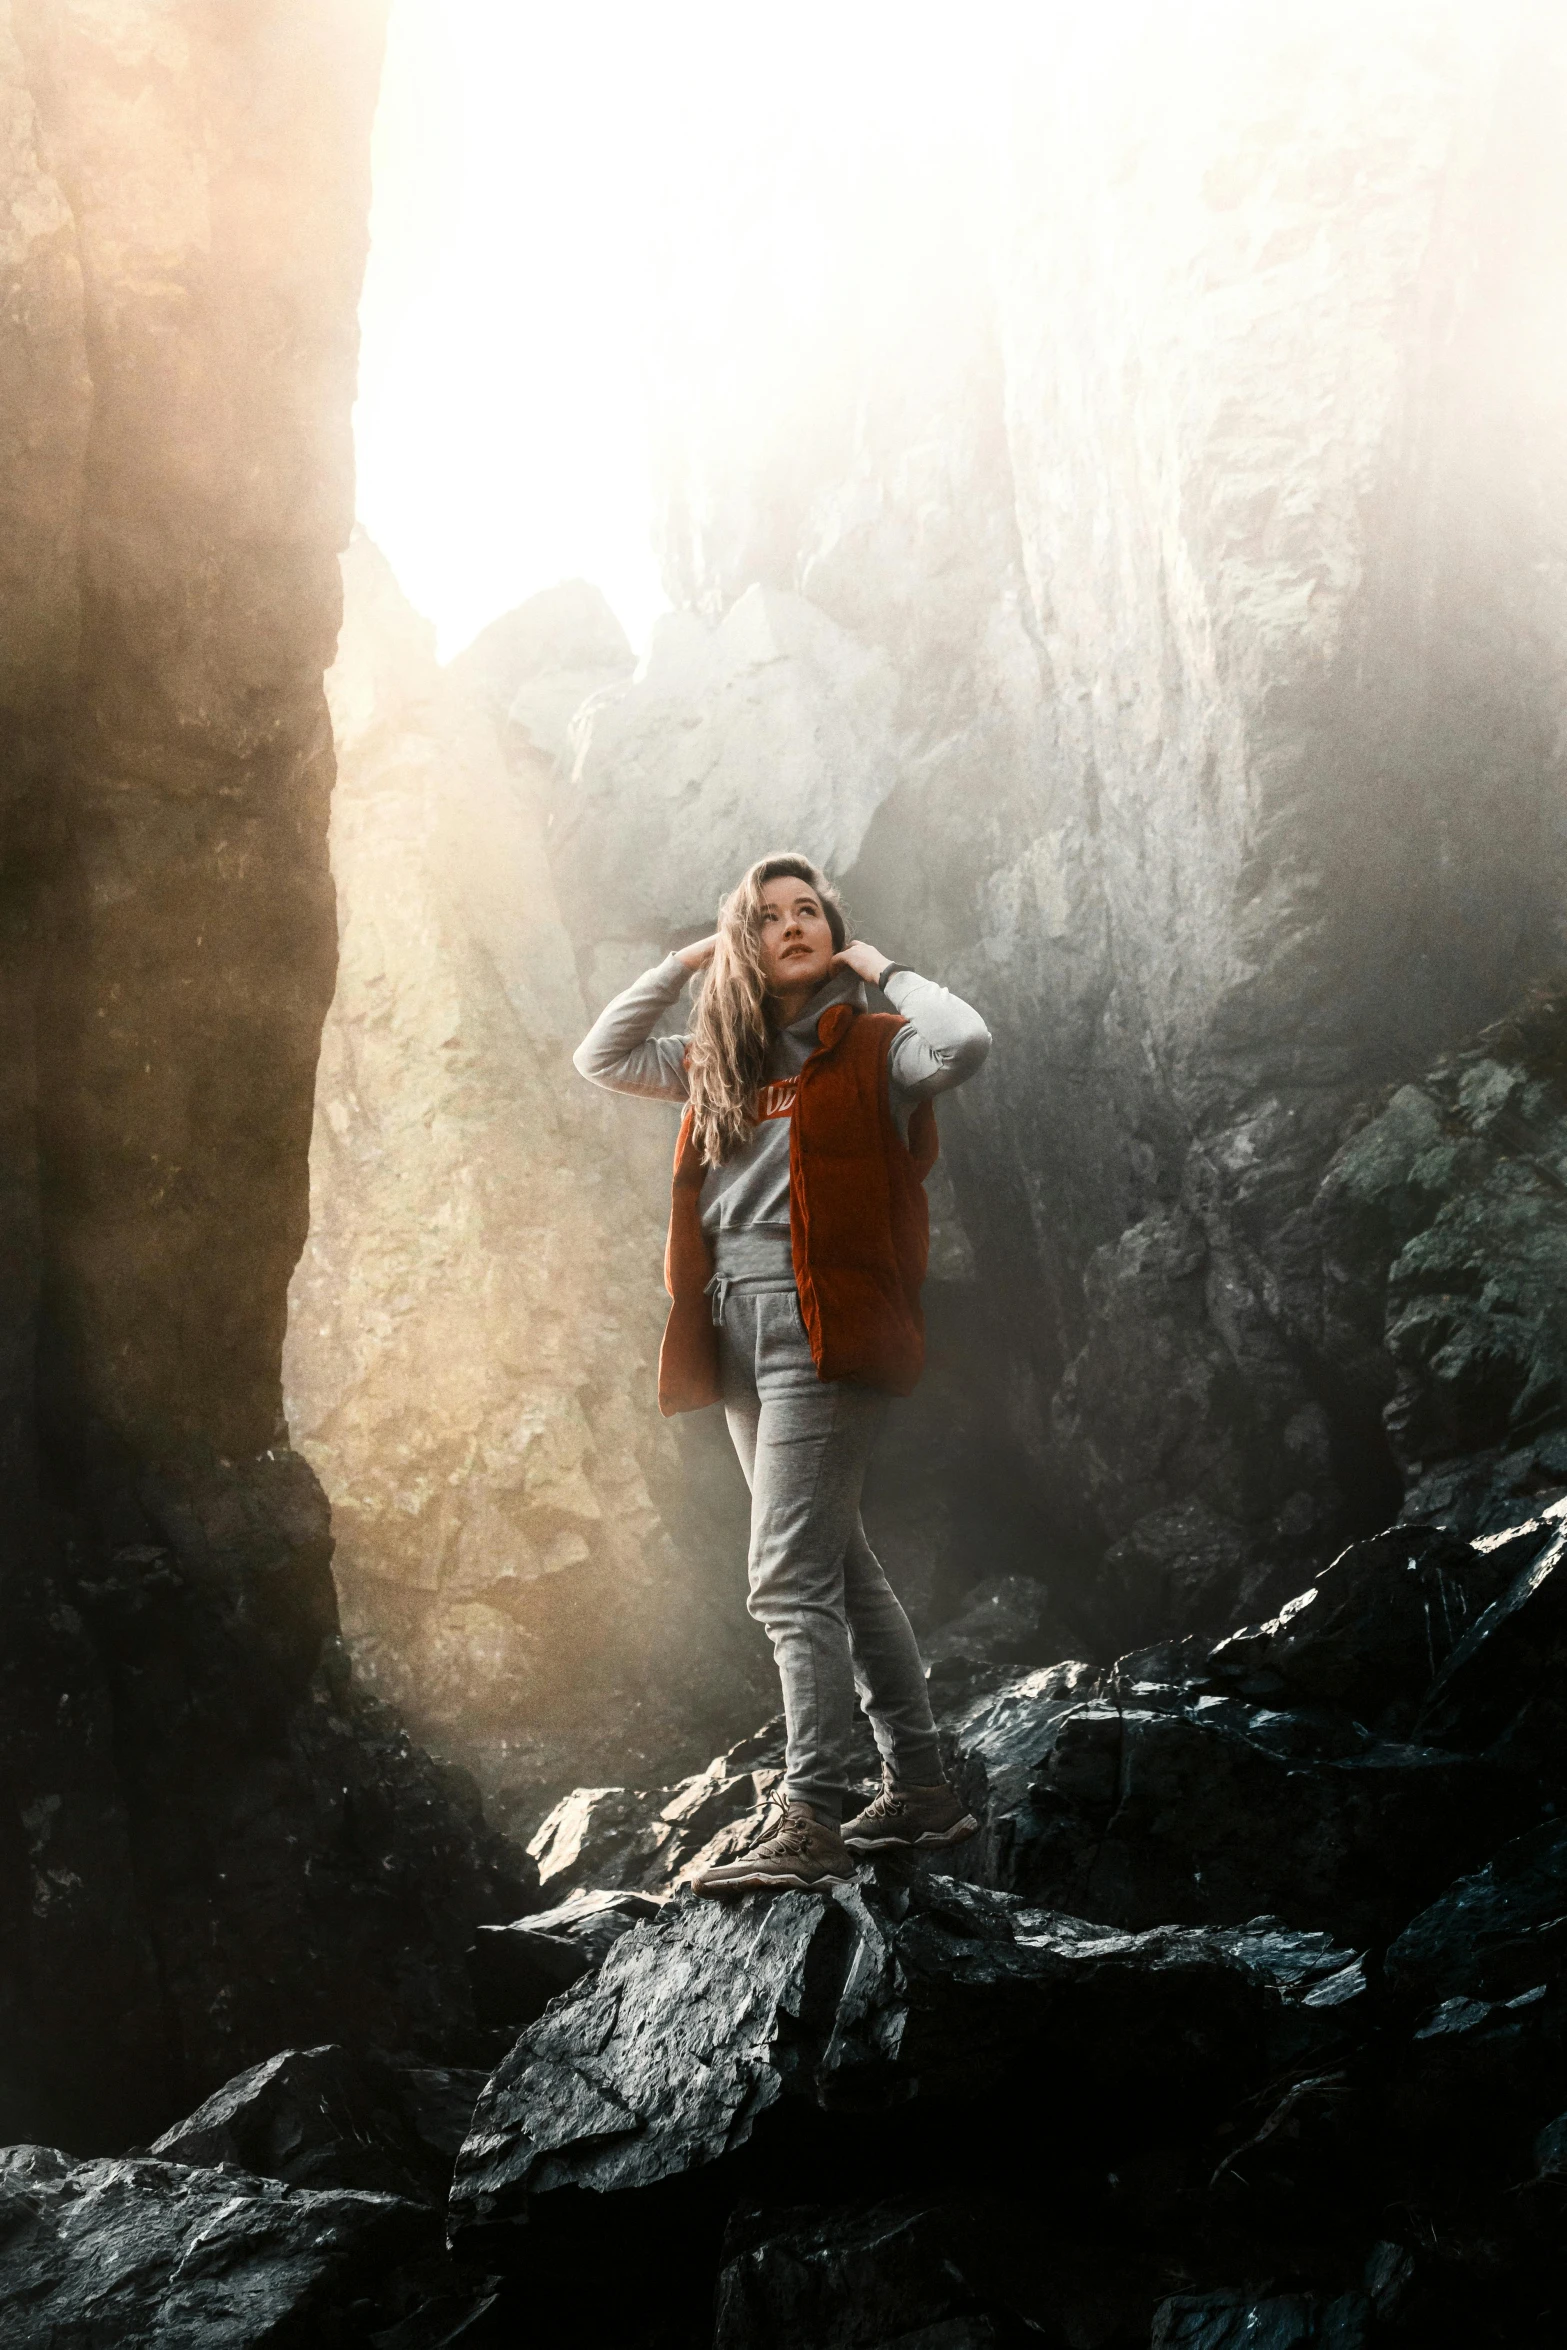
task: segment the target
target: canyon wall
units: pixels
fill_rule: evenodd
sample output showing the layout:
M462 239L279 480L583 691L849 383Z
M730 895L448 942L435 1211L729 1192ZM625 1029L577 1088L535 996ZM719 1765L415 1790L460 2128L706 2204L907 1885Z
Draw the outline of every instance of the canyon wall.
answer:
M149 2135L221 2079L290 2039L337 2037L447 2053L475 2029L461 1954L478 1918L512 1914L527 1898L522 1860L483 1830L471 1786L420 1756L385 1710L355 1690L338 1633L326 1502L282 1424L280 1369L288 1277L305 1235L314 1062L336 964L327 821L334 757L322 681L340 622L337 553L350 531L357 294L367 241L368 147L385 12L370 0L179 6L160 0L31 0L0 13L7 193L0 331L5 861L3 1677L0 1693L0 2134L82 2145Z
M1500 1011L1562 955L1565 436L1554 388L1565 307L1562 43L1544 11L1388 7L1060 27L982 135L921 127L867 156L789 141L744 153L715 129L662 282L653 402L668 613L637 667L591 590L557 588L496 625L445 675L370 548L355 549L333 707L343 767L333 837L345 956L319 1077L311 1239L294 1287L289 1416L334 1500L346 1614L361 1667L524 1828L571 1781L673 1779L739 1728L766 1664L738 1610L744 1503L719 1427L656 1421L651 1381L670 1120L586 1095L565 1056L589 1014L671 945L709 929L719 895L765 847L804 846L836 872L862 933L972 998L997 1039L987 1070L941 1106L926 1381L890 1418L867 1492L867 1525L923 1630L1003 1572L1042 1581L1062 1648L1087 1655L1256 1614L1434 1470L1382 1424L1399 1376L1380 1327L1389 1269L1341 1233L1335 1155L1397 1085Z
M789 834L830 857L863 932L976 1000L996 1033L990 1067L941 1117L971 1328L960 1385L984 1400L939 1464L992 1492L1021 1487L1016 1556L1074 1586L1104 1639L1229 1613L1398 1504L1399 1471L1367 1393L1347 1387L1319 1343L1321 1264L1308 1204L1346 1130L1393 1084L1501 1008L1561 956L1564 430L1555 388L1565 309L1562 43L1550 12L1523 6L1171 17L1154 12L1053 31L1051 58L1017 79L1005 162L911 151L868 185L858 158L810 155L813 216L836 223L801 332L798 292L759 213L722 369L698 288L709 260L694 211L667 308L658 407L666 574L680 605L639 679L584 714L551 831L563 905L588 955L690 934L746 859ZM742 712L732 679L745 661L770 714ZM742 407L731 388L766 378L769 398ZM730 218L706 232L732 265Z
M653 1404L662 1313L660 1208L671 1123L592 1093L569 1064L587 1021L573 948L556 907L535 780L585 693L630 674L630 653L603 600L582 587L553 589L498 624L447 671L376 548L360 536L345 559L345 623L328 689L339 761L330 835L341 922L338 988L320 1056L309 1240L294 1279L285 1369L289 1426L331 1496L344 1627L362 1674L441 1750L474 1768L497 1819L528 1829L577 1781L665 1776L671 1759L693 1769L747 1725L765 1695L759 1638L741 1613L743 1542L723 1553L682 1498L678 1444Z

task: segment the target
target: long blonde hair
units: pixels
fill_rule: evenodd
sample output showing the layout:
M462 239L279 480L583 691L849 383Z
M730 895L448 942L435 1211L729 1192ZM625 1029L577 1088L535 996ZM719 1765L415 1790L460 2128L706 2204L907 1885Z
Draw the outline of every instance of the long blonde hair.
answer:
M760 956L764 883L791 875L806 882L819 898L838 951L849 937L845 911L835 890L814 862L798 852L779 852L758 860L719 906L716 946L701 987L686 1056L693 1135L701 1158L709 1165L723 1165L744 1146L753 1128L757 1093L765 1078L772 1033L768 992Z

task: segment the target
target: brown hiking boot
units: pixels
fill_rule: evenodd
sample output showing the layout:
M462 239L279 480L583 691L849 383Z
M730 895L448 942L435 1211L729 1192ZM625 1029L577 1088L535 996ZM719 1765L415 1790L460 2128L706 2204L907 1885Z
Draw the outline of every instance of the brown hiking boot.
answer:
M689 1881L698 1894L715 1894L748 1889L826 1891L855 1882L857 1866L854 1856L845 1849L835 1826L817 1820L807 1805L784 1803L780 1821L766 1839L744 1858L692 1873Z
M842 1842L856 1853L874 1853L886 1850L929 1850L952 1846L978 1831L978 1822L946 1782L929 1787L897 1786L888 1777L880 1794L862 1811L843 1825Z

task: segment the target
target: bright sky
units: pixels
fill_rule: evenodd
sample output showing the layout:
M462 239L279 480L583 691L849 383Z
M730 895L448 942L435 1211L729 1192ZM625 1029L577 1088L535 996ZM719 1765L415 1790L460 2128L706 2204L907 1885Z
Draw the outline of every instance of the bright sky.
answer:
M930 151L995 110L999 56L1020 23L1052 13L1045 0L638 0L395 0L374 153L375 187L356 428L360 516L451 655L500 612L562 577L585 576L603 588L639 647L663 601L651 544L644 388L651 334L664 303L691 299L692 255L712 274L721 348L722 303L744 301L743 238L756 236L758 200L793 234L814 152L831 173L890 149ZM801 315L809 314L815 263L808 233L799 245ZM791 163L775 184L773 159L787 149Z

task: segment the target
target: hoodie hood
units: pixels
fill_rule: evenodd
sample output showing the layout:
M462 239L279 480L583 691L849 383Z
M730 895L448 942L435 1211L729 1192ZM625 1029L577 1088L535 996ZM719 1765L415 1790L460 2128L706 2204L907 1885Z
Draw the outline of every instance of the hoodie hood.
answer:
M775 1034L769 1069L774 1077L796 1074L819 1045L817 1027L824 1013L836 1004L847 1004L857 1012L867 1009L865 985L851 970L843 969L836 972L813 994L796 1018Z

